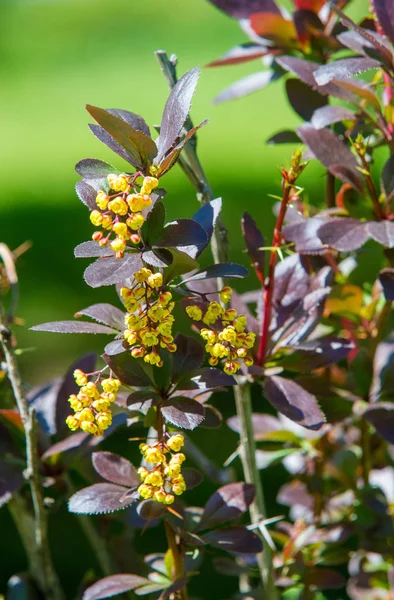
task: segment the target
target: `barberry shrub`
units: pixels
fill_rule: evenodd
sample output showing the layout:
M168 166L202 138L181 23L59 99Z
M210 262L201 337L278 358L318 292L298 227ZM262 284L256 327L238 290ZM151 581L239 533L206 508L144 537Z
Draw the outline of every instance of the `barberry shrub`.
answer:
M46 598L60 600L64 595L52 562L47 535L48 522L43 487L54 486L76 516L95 551L104 578L84 581L80 590L84 600L97 600L132 592L138 595L186 600L204 561L211 560L218 575L239 577L239 599L392 598L394 582L393 475L394 409L390 371L393 358L392 305L394 298L394 229L392 203L394 188L394 1L374 0L370 14L358 25L337 6L314 0L297 0L291 16L271 0L210 0L239 23L252 41L236 47L209 66L231 65L262 57L269 67L222 92L215 101L231 100L286 76L286 92L291 106L305 122L294 131L277 132L269 143L298 143L288 167L280 170L282 194L275 208L276 224L268 246L255 219L245 212L240 223L247 254L259 288L239 295L228 282L249 275L245 266L227 261L227 237L220 215L222 200L213 196L196 152L195 134L206 122L195 128L188 115L200 72L195 68L176 81L176 60L159 51L158 58L171 88L156 140L142 117L126 110L86 107L96 123L89 126L94 135L124 161L118 168L97 159L84 159L77 164L77 194L89 211L93 237L75 248L75 257L95 258L83 275L90 287L115 286L116 304L99 303L80 310L74 320L36 325L34 331L111 335L99 361L91 354L73 364L64 378L24 395L15 359L15 342L9 329L14 320L16 277L14 263L18 254L0 245L2 287L10 292L9 311L0 310L4 389L0 429L5 458L0 459L0 501L8 504L24 542L34 583ZM241 437L225 468L219 470L195 445L188 432L204 426L208 437L221 425L222 415L211 403L222 390L234 391L236 413L226 424ZM202 206L190 217L166 223L164 176L177 162L195 187ZM129 542L130 523L134 531L159 526L167 551L124 558L124 545ZM318 159L326 171L325 205L318 199L308 202L299 181L310 159ZM281 462L287 473L276 502L289 510L286 515L268 514L264 496L271 466ZM202 508L188 505L204 475L219 486ZM105 449L105 441L121 436L126 426L131 460ZM85 516L119 512L124 518L108 517L105 536ZM228 465L239 456L245 481L235 483ZM213 260L202 269L198 259L211 245ZM190 322L189 336L178 331L182 312ZM78 490L70 475L76 464L79 478ZM26 523L35 528L35 538L30 538ZM29 480L32 505L23 484ZM29 581L17 583L28 594ZM369 80L355 77L371 70ZM20 434L24 427L26 451Z

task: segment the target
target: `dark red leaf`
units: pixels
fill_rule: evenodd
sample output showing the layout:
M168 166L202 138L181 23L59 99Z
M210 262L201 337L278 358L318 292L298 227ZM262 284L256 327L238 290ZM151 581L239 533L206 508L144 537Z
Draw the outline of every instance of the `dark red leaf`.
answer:
M163 202L157 201L152 209L149 214L142 228L142 237L145 244L149 247L153 246L161 236L164 228L166 216L166 211Z
M149 387L152 383L152 379L146 374L151 372L151 368L140 360L131 356L129 352L113 355L111 356L103 353L103 359L123 384L140 387ZM144 366L144 368L142 367L141 362Z
M195 370L191 377L191 382L197 386L201 390L205 390L212 389L218 387L225 387L236 383L235 379L222 371L213 367L207 367ZM178 386L181 390L183 383Z
M140 478L134 466L126 459L121 456L108 452L95 452L92 456L92 461L94 468L99 475L108 481L113 483L131 488L136 487L140 484Z
M127 123L136 130L143 132L146 136L150 137L151 136L149 127L143 118L139 115L135 113L122 109L107 109L107 112L121 119Z
M186 468L182 470L182 471L186 484L187 490L190 490L200 485L203 480L203 477L201 473L196 469L192 468Z
M156 162L160 163L168 151L174 144L181 131L189 113L193 96L199 79L200 71L197 67L185 73L173 88L168 98L163 112L160 129L160 134L157 140L158 153Z
M109 246L103 247L97 242L93 241L88 241L82 243L75 247L74 251L74 255L76 258L80 258L103 257L110 256L114 257L115 253Z
M208 240L210 240L212 236L217 219L221 211L222 207L222 198L217 198L201 206L201 208L193 215L192 220L198 222L202 227L208 236Z
M75 314L75 317L82 315L86 316L115 329L122 331L125 329L125 323L124 321L125 313L113 305L106 303L100 303L88 307L79 311Z
M394 4L393 0L372 0L372 4L380 25L383 31L390 41L394 44Z
M292 305L298 300L305 297L309 290L310 282L310 278L301 259L298 255L294 254L281 261L275 268L275 283L273 297L273 307L287 307L292 311Z
M123 282L135 272L139 270L143 266L140 253L128 253L121 259L117 259L116 257L100 258L89 266L84 273L84 278L87 284L94 288L96 287L112 285Z
M312 217L303 221L288 225L283 228L283 233L286 240L294 243L296 250L299 254L321 254L326 252L326 248L322 243L317 234L318 231L324 221L321 219Z
M191 219L180 219L167 225L163 230L161 238L154 245L158 247L169 248L175 247L195 258L205 249L209 242L207 233L199 223Z
M173 355L173 371L172 378L174 382L178 381L181 377L182 379L200 367L204 360L204 349L201 343L194 338L189 337L179 333L176 337L175 342L177 346L177 350Z
M265 47L265 46L248 42L249 43L242 44L233 48L217 60L213 61L206 66L209 67L224 66L238 64L259 58L270 52L269 48Z
M177 427L185 429L192 430L203 422L205 414L204 408L198 401L185 397L177 396L166 400L164 405L161 409L162 414L166 420Z
M124 345L125 341L124 339L118 339L120 340L115 340L107 344L104 349L105 353L111 356L122 353L126 351L126 349Z
M359 249L369 239L368 227L367 223L355 219L347 218L334 218L320 226L317 233L323 244L342 252L348 252Z
M255 496L255 488L252 484L248 484L243 482L231 483L222 487L213 494L205 506L201 520L198 526L198 530L202 530L211 528L236 518L247 511Z
M379 243L389 248L394 248L394 224L392 221L384 220L379 222L375 221L367 223L367 230L372 238Z
M187 131L185 135L168 153L162 160L160 163L160 174L161 176L166 173L175 165L182 150L186 144L195 134L200 128L208 124L209 120L205 120L198 125Z
M357 183L358 189L362 189L362 180L357 168L357 162L355 157L347 147L331 130L326 129L316 130L311 124L305 124L297 128L297 132L301 139L310 149L315 157L326 167L330 170L338 165L349 170L353 179L350 179L337 171L333 174L342 175L341 179L354 186L353 178Z
M380 271L379 276L379 280L383 288L384 295L387 301L394 301L394 268L387 268Z
M149 523L154 520L159 518L166 512L167 508L166 506L157 502L153 500L145 500L138 505L137 510L138 514L145 520Z
M106 178L110 174L119 173L119 170L104 161L96 159L87 158L80 161L76 164L75 169L78 174L85 179L99 179Z
M288 484L286 484L281 487L277 497L277 501L281 504L285 505L290 507L298 505L308 509L312 509L314 504L314 500L312 495L308 491L306 485L302 482L296 480Z
M316 91L299 79L291 78L286 80L286 90L289 101L292 107L299 116L306 121L309 121L316 110L327 105L327 98Z
M254 13L250 18L250 27L253 32L265 40L269 40L281 48L291 48L296 45L297 33L294 23L290 20L281 14L275 13L261 12L259 13Z
M339 80L346 79L372 69L377 69L381 67L381 63L371 58L346 58L321 66L315 71L314 75L318 85L325 85L334 79Z
M250 17L254 13L260 12L262 13L266 12L273 13L280 13L279 9L274 1L275 0L209 0L210 2L230 16L239 19L245 19Z
M325 0L295 0L294 3L296 7L300 10L311 11L315 13L318 13L325 3Z
M127 403L129 410L135 410L140 411L145 413L150 407L158 404L161 400L160 396L159 396L152 390L138 390L133 392L129 395L127 399Z
M259 537L254 532L242 527L233 527L209 532L203 535L202 538L205 542L216 548L229 552L233 552L247 554L259 554L262 550L262 543Z
M308 582L310 582L310 585L318 589L337 589L345 587L346 582L345 578L339 573L333 570L319 567L313 567L308 570Z
M300 372L308 372L325 367L333 363L337 363L347 357L349 353L353 350L355 346L351 341L344 339L332 336L324 338L300 343L292 348L287 346L290 353L289 355L284 355L280 360L280 364L283 368Z
M201 280L221 277L226 278L242 278L247 276L248 272L246 268L241 265L234 263L219 263L207 267L198 271L188 278L184 279L182 283Z
M127 488L110 483L98 483L83 489L77 492L70 498L68 506L70 512L78 514L103 514L121 510L129 506L137 500L139 496L138 492L128 494Z
M23 464L19 465L8 461L3 456L0 462L0 508L10 500L15 492L17 492L24 482L23 471Z
M312 116L311 121L312 124L315 129L322 129L332 124L346 120L355 120L356 116L354 112L344 107L328 105L323 107L316 110Z
M40 459L45 460L57 454L61 454L70 450L77 448L81 448L84 442L90 438L90 434L80 431L70 435L66 438L54 444L47 449Z
M268 138L266 142L268 145L287 144L295 144L300 143L300 139L295 131L289 130L284 130L279 132Z
M226 88L215 97L213 101L214 104L219 104L231 100L244 97L259 90L263 89L282 75L272 70L266 70L251 74L237 81Z
M387 199L391 199L393 195L394 189L394 156L391 156L387 161L384 166L382 172L382 183L384 190Z
M99 600L115 596L133 590L142 585L149 582L149 580L143 577L137 575L127 574L115 574L100 580L88 588L83 595L83 600Z
M76 192L80 200L91 210L97 209L96 199L97 195L97 191L90 185L84 181L78 181L76 185Z
M140 161L135 158L116 141L104 128L99 125L95 124L88 124L89 128L95 137L110 149L127 162L134 166L132 167L138 168Z
M205 413L205 417L204 421L201 426L202 428L207 429L216 429L221 427L222 421L222 416L220 412L214 407L208 404L204 404Z
M158 152L156 145L153 140L141 131L135 129L124 120L112 114L108 111L91 105L87 105L87 110L96 121L128 152L133 156L139 166L147 166L152 163Z
M265 252L261 249L266 244L263 237L253 218L248 213L244 213L241 220L241 224L242 232L247 250L248 255L254 268L259 270L263 275L265 268Z
M264 387L264 394L270 402L276 409L287 417L306 428L316 430L320 429L325 422L325 418L315 397L293 381L277 376L266 377Z
M87 333L92 334L110 334L114 335L118 332L106 326L94 323L81 321L57 321L53 322L45 323L31 327L30 329L34 331L38 331L60 333L79 333L83 334Z
M394 403L388 402L380 402L367 408L364 412L364 418L373 425L379 435L389 443L394 444Z

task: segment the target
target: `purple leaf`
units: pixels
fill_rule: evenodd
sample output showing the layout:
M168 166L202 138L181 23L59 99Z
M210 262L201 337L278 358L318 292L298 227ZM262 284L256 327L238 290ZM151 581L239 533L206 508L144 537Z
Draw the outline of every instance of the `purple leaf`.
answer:
M217 219L221 211L222 207L222 198L217 198L201 206L201 208L193 215L192 220L198 222L202 227L206 233L208 237L208 241L211 239Z
M5 457L0 460L0 508L8 502L12 498L13 494L21 488L24 482L23 471L23 464L19 465L8 461Z
M166 173L175 165L182 150L186 144L195 134L200 128L208 124L209 120L205 120L198 125L187 131L184 137L178 142L176 144L160 162L161 176Z
M145 167L151 164L157 153L157 147L153 140L143 132L134 128L121 118L104 109L90 105L87 105L86 107L91 116L134 158L138 166Z
M212 389L218 387L225 387L230 385L234 385L236 382L232 376L228 375L222 371L213 367L206 367L196 370L191 376L191 381L198 386L199 390ZM181 390L182 385L178 386Z
M355 120L356 116L354 112L344 107L328 105L323 107L316 110L313 114L311 121L311 123L315 129L322 129L332 124L346 120Z
M266 377L264 387L264 394L271 404L280 412L290 419L306 428L316 430L320 429L325 422L325 418L321 410L315 397L293 381L277 376Z
M142 257L143 261L149 265L159 268L165 268L171 265L173 260L173 256L171 252L167 249L163 248L159 248L152 251L148 250L143 252Z
M103 354L103 358L106 363L119 379L123 383L127 385L141 387L146 387L151 385L152 381L147 374L150 367L144 363L139 359L132 357L128 351L120 354L112 355Z
M253 13L264 12L280 14L280 12L274 0L209 0L210 2L233 18L240 19L248 19Z
M76 164L75 169L80 176L85 179L99 179L106 178L110 174L119 173L119 170L114 168L113 166L101 160L88 158L80 161Z
M122 109L107 109L107 112L121 119L130 125L134 129L143 133L150 138L151 136L149 127L143 118L139 115L135 113Z
M175 597L176 592L178 592L186 587L187 581L186 577L183 577L176 580L170 585L162 591L160 596L160 600L167 600L165 599L172 597L170 598ZM136 591L137 595L140 595L139 590Z
M289 130L284 130L275 134L268 138L266 142L268 145L287 144L296 144L300 143L300 139L295 131Z
M112 356L122 353L126 351L126 349L124 345L125 341L124 339L118 339L120 340L115 340L109 343L105 346L104 350L107 355Z
M293 109L300 117L306 121L309 121L316 110L327 105L327 98L315 90L299 79L291 78L286 80L286 90L289 102Z
M90 434L80 431L70 435L66 438L54 444L47 449L41 457L41 459L45 461L47 459L57 454L61 454L70 450L77 448L81 448L84 442L90 438Z
M199 223L191 219L180 219L168 224L163 230L161 239L156 242L154 246L168 248L175 247L195 258L205 249L209 242L207 233Z
M375 221L367 223L367 230L372 238L379 243L389 248L394 248L394 224L392 221L384 220L379 222Z
M229 65L239 64L259 58L269 53L269 49L265 46L249 42L234 47L220 58L206 65L208 67L224 66Z
M140 517L141 517L149 523L154 520L159 518L166 512L167 508L166 506L157 502L153 500L146 500L138 504L137 511Z
M364 412L364 418L373 425L379 435L389 443L394 444L394 403L388 402L381 402L368 407Z
M244 213L241 220L241 227L248 255L255 269L260 271L260 273L264 274L265 268L265 251L260 249L266 244L263 237L253 218L248 213Z
M173 382L177 381L181 378L187 377L191 373L200 367L204 360L204 349L201 343L195 339L179 333L176 337L175 342L177 346L177 350L173 355L173 371L172 378Z
M160 163L166 154L174 144L181 132L190 110L192 100L199 78L200 70L196 67L185 74L176 84L173 88L168 98L163 112L160 129L160 134L157 140L158 153L157 154L157 162Z
M131 494L127 494L128 490L124 487L110 483L98 483L83 489L77 492L70 498L68 506L70 512L78 514L103 514L121 510L129 506L139 498L138 492Z
M205 417L204 421L201 426L202 428L207 429L216 429L220 427L222 423L222 416L220 412L214 407L208 404L204 404L205 413Z
M346 585L346 581L344 577L339 573L331 569L324 568L318 567L313 567L308 570L308 581L314 588L319 589L337 589L342 588Z
M347 357L350 352L354 349L354 344L348 340L336 337L329 337L320 339L304 342L293 347L287 347L291 353L282 357L279 364L286 369L302 372L309 372L329 365L340 361Z
M204 511L197 529L199 530L209 529L238 517L247 511L255 496L255 489L254 485L242 482L231 483L220 488L210 498L205 506Z
M350 30L351 31L346 31L337 35L337 40L346 47L352 50L357 54L364 55L362 56L368 57L372 49L372 54L375 50L375 54L376 56L375 46L368 41L358 33ZM370 33L374 33L371 30Z
M139 253L128 253L120 260L115 257L110 257L100 258L89 266L84 273L84 278L87 284L93 288L103 286L113 285L124 281L143 266L141 257Z
M310 149L318 160L331 171L339 164L343 172L333 172L346 182L354 186L356 180L358 189L362 189L362 181L357 170L357 163L356 159L351 152L339 138L332 131L327 129L317 130L310 124L306 124L298 127L297 132L302 140ZM352 176L346 177L346 173L344 169L348 170Z
M376 69L381 67L381 63L371 58L346 58L321 66L314 73L318 85L325 85L334 79L338 80L343 79L347 79L353 76L372 69Z
M89 124L88 126L91 131L95 137L110 149L127 162L131 164L133 167L138 168L139 161L137 160L115 140L104 128L99 125L95 124Z
M356 97L351 93L341 88L333 82L323 86L319 86L316 81L314 75L315 72L321 65L315 62L309 61L292 56L282 56L276 58L276 62L284 69L296 75L306 84L315 89L325 96L330 95L349 101L355 101Z
M183 280L182 283L201 280L221 277L226 278L242 278L247 276L248 272L246 268L241 265L234 263L220 263L218 264L212 265L198 271L191 276Z
M369 239L368 227L367 223L355 219L347 218L335 218L323 224L318 230L317 234L323 244L342 252L350 252L359 249Z
M203 480L203 476L202 475L197 469L191 468L186 468L182 470L182 473L184 477L187 489L188 490L190 490L196 487L201 484Z
M84 591L83 600L99 600L115 596L133 590L142 585L149 582L149 580L143 577L137 575L127 574L115 574L98 581Z
M394 301L394 268L387 268L380 271L379 276L379 280L382 286L385 298L388 301Z
M134 410L141 411L145 412L149 408L158 404L161 400L160 396L159 396L152 390L138 390L130 394L127 399L127 403L129 410Z
M242 527L231 527L233 528L222 529L204 534L202 538L205 542L216 548L229 552L233 552L245 554L259 554L262 550L262 543L259 537L254 532Z
M139 486L140 482L140 478L134 466L126 459L121 456L108 452L95 452L92 456L93 467L100 476L110 482L130 488Z
M92 241L88 241L82 243L75 247L74 252L74 256L77 258L105 257L108 256L115 257L114 251L108 246L102 247L98 242Z
M275 283L273 295L273 307L291 307L298 300L305 297L309 290L310 278L300 257L295 254L281 261L275 268Z
M372 0L372 4L376 15L383 31L390 41L394 44L394 5L393 0Z
M213 101L214 104L219 104L227 101L244 97L259 90L263 89L271 83L279 78L281 74L272 70L266 70L251 74L237 81L226 88L215 97Z
M86 316L115 329L122 331L125 329L125 320L124 322L125 313L113 305L106 303L100 303L88 307L79 311L75 314L75 317L82 315Z
M90 185L85 181L78 181L76 184L76 192L80 200L91 210L97 209L96 199L97 195L97 191Z
M31 327L30 329L34 331L38 331L60 333L79 333L83 334L87 333L92 334L115 334L118 332L113 329L99 324L81 321L57 321L55 322L51 322L45 323Z
M308 509L313 509L314 501L313 497L308 491L305 483L296 480L288 484L282 486L277 497L277 501L281 504L292 507L293 506L301 506Z
M187 397L176 396L166 400L164 405L161 409L163 417L169 422L177 427L185 429L192 430L202 423L205 414L204 407L197 401Z
M326 249L317 234L318 230L324 222L323 219L313 217L293 224L288 225L283 228L283 233L286 240L295 243L296 251L300 254L321 254L326 252Z
M387 161L384 166L382 172L382 183L385 194L387 199L391 199L393 195L394 189L394 156L392 155Z

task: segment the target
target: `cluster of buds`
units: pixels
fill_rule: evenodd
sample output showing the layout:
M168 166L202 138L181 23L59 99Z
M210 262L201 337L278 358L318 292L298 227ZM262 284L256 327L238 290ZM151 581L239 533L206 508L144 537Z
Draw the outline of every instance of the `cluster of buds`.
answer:
M67 417L66 422L69 428L73 431L80 429L85 432L98 436L102 435L105 430L112 424L112 413L110 409L111 404L115 401L120 385L120 380L111 377L100 382L102 391L100 392L96 383L89 381L88 375L78 369L74 371L74 377L78 386L80 386L80 392L76 395L74 394L69 397L69 402L74 414Z
M127 242L137 245L140 241L140 229L146 219L141 212L152 205L151 193L158 185L158 179L149 176L144 178L141 185L137 184L138 179L135 175L119 174L110 174L107 178L111 189L109 194L102 190L98 192L96 199L97 209L92 211L90 215L91 222L97 227L101 226L102 230L94 232L92 239L105 247L109 243L112 250L114 250L118 259L123 257ZM111 234L115 234L115 238L110 241Z
M253 359L248 352L255 344L255 334L244 330L247 325L247 318L243 315L239 315L235 309L229 308L225 309L219 302L210 302L205 312L197 305L189 305L186 309L188 316L195 321L211 326L210 328L200 328L200 334L206 343L205 347L210 356L209 364L216 367L221 359L225 359L223 370L230 375L236 374L241 367L241 360L248 367L253 365ZM232 289L226 286L220 291L220 298L223 304L228 303L231 297Z
M128 314L125 318L126 329L123 336L131 348L131 355L136 358L143 358L145 362L159 367L164 364L157 349L162 348L174 353L177 348L172 333L172 328L174 320L172 313L174 305L170 291L162 291L163 278L161 273L153 273L149 268L143 268L134 274L135 285L131 288L122 287L120 293Z
M140 444L140 451L148 465L153 465L152 471L142 466L137 470L142 482L138 489L140 496L144 499L152 499L158 502L168 505L173 504L176 495L181 495L186 489L185 481L181 473L181 466L185 459L185 455L179 452L184 444L184 437L180 433L172 436L165 442L159 442L153 446L145 444Z

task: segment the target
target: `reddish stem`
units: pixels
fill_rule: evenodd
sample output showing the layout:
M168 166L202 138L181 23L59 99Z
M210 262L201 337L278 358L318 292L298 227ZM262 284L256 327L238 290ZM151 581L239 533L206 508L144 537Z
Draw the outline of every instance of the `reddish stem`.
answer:
M280 246L282 241L282 229L291 191L291 185L286 181L283 182L283 193L280 208L274 230L272 246L269 263L267 282L265 286L263 284L263 303L264 309L260 341L257 358L257 364L263 367L265 359L269 340L269 328L271 319L272 303L274 289L275 269L277 261L277 250Z

